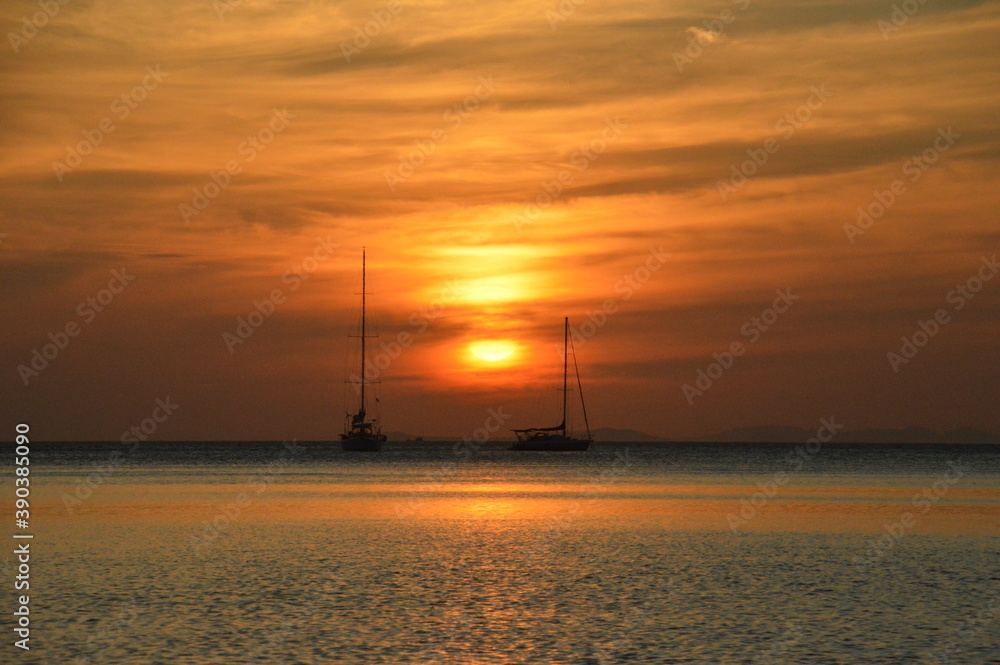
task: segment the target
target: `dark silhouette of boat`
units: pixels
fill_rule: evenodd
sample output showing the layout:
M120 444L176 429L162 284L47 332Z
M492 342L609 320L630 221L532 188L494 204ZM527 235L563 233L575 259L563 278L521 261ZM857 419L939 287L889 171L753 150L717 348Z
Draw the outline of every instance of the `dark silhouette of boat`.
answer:
M381 450L381 444L386 441L386 436L382 434L380 424L374 419L368 419L366 408L366 401L365 388L368 382L365 377L366 345L367 334L366 327L366 263L365 252L363 248L362 267L362 301L360 338L361 348L361 369L358 381L360 396L359 408L356 414L347 413L349 421L345 425L345 432L340 435L343 450L354 452L377 452Z
M587 451L593 440L589 427L578 368L574 349L574 366L587 434L585 438L575 438L570 435L567 428L568 360L570 345L568 316L564 320L564 367L562 393L562 420L559 425L552 427L520 429L513 430L518 440L510 448L515 451Z

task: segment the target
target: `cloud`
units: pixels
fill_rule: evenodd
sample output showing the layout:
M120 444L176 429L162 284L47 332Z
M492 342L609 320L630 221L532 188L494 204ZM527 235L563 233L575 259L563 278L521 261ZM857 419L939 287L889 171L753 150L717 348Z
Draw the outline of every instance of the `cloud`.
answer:
M723 429L710 415L677 414L669 399L684 371L718 346L779 287L794 286L810 297L796 314L714 404L725 420L751 412L745 395L773 403L774 416L797 417L783 372L835 407L876 385L866 417L877 422L881 403L900 419L910 405L935 402L934 382L977 371L990 350L977 328L995 323L998 294L986 289L936 345L954 366L928 362L927 386L900 390L869 378L890 344L934 308L983 252L995 252L999 137L993 112L1000 100L991 72L999 55L1000 2L980 0L928 3L886 40L875 23L892 15L894 2L767 0L711 6L701 2L583 4L553 31L542 3L520 0L499 6L465 3L408 3L349 63L341 50L373 16L365 3L244 2L220 18L206 2L70 3L18 53L0 60L4 92L0 105L0 198L4 302L23 316L8 360L23 358L119 260L142 268L144 280L86 341L61 378L74 387L119 347L116 338L143 332L120 361L123 374L140 373L144 384L184 385L206 405L188 430L212 438L218 413L234 413L279 439L296 434L281 412L304 416L303 438L324 436L322 418L302 414L346 363L330 352L329 337L350 326L360 247L368 246L376 307L391 334L409 329L408 315L436 298L444 282L461 278L481 288L480 296L451 305L392 371L472 405L493 389L460 362L463 343L498 331L539 349L563 314L579 319L615 293L616 282L636 270L649 247L662 245L673 257L587 345L606 377L640 374L658 388L642 398L649 427L663 432ZM328 234L342 245L344 254L321 266L230 365L220 332L265 295ZM951 126L963 136L852 246L842 228L901 175L904 162L928 149L938 128ZM826 84L834 93L727 202L720 199L716 184L778 134L777 123L807 102L812 87ZM51 165L108 116L116 127L60 184ZM241 172L187 225L177 210L233 159ZM170 75L125 117L110 110L156 64ZM296 118L250 160L240 147L263 132L275 108L288 108ZM616 116L629 125L619 138L582 166L579 155ZM437 403L405 388L405 417L420 423ZM497 91L473 109L454 110L475 90L479 76L493 76ZM671 56L695 37L708 42L701 57L678 72ZM116 434L113 407L91 422L82 414L80 432ZM1 27L12 30L37 2L5 4ZM727 6L737 15L720 40L705 28ZM830 358L865 357L863 379L853 379ZM810 360L844 385L817 388L807 370ZM523 229L511 220L545 195L553 197ZM58 391L50 386L24 404L43 413ZM385 181L403 162L414 170L393 192ZM249 387L239 373L250 366L273 383ZM972 392L963 414L992 413ZM949 418L944 407L926 412L927 425ZM275 405L266 415L242 405L264 400ZM1000 428L995 415L978 416L978 426ZM129 399L108 382L108 402ZM143 365L152 347L159 360Z

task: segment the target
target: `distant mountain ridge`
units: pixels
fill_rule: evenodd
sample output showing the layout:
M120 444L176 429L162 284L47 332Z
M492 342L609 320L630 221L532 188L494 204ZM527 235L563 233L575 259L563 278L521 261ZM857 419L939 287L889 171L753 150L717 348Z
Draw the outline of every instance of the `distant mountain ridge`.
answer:
M748 443L800 443L815 435L815 430L786 426L753 426L734 429L707 437L681 438L668 439L634 429L602 427L592 431L594 440L600 442L630 442L689 441ZM941 433L926 428L914 426L902 429L870 429L838 432L833 441L843 443L904 444L919 443L974 444L979 443L1000 444L1000 436L970 427L960 428ZM418 436L402 432L387 432L388 440L397 442L417 440ZM428 441L448 441L456 437L422 437ZM493 441L507 440L507 438L494 436Z
M387 441L393 441L397 442L402 441L413 441L421 437L416 436L403 432L390 431L392 432L386 432Z
M592 431L591 433L595 441L619 442L620 441L662 441L663 437L658 437L641 431L630 429L620 429L603 427Z
M953 444L1000 443L1000 436L973 428L966 427L939 433L926 428L913 426L902 429L870 429L838 432L833 440L842 443L948 443ZM801 442L815 435L814 430L783 426L755 426L731 430L698 440L717 442L761 442L790 443Z

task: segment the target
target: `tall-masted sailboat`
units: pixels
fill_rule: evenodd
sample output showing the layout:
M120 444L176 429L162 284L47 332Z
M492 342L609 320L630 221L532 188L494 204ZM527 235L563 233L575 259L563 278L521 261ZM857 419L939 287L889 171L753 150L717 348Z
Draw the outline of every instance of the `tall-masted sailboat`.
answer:
M366 341L367 337L366 322L366 264L365 251L363 248L362 267L362 299L360 336L361 349L360 372L357 382L359 386L360 398L359 408L356 414L347 413L348 421L345 425L345 432L340 435L343 450L348 451L376 452L381 450L381 443L386 441L386 436L382 434L380 425L374 418L369 420L366 413L365 389L367 382L365 377L366 361Z
M531 428L519 430L513 430L518 440L512 445L511 450L520 451L586 451L593 441L587 420L585 404L583 399L582 388L574 349L574 365L585 425L587 432L586 438L572 438L567 431L568 358L570 342L568 316L564 321L564 363L562 413L562 421L558 426L542 428Z

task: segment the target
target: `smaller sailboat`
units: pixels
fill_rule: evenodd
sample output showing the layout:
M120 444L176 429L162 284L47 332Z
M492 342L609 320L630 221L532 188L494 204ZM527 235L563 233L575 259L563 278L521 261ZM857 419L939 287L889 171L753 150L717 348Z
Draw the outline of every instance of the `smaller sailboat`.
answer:
M363 248L362 267L362 288L361 295L362 299L360 337L361 351L361 370L356 383L359 385L360 401L357 413L347 415L349 420L345 427L345 432L340 435L343 450L355 452L377 452L381 450L381 443L386 441L386 436L382 434L380 425L374 418L369 420L366 408L366 393L365 388L368 383L365 376L367 330L366 329L366 265L365 250Z
M570 435L567 426L568 362L570 344L568 316L564 320L564 367L562 393L562 420L559 425L552 427L513 430L518 440L510 448L515 451L587 451L593 440L589 428L578 367L576 361L575 348L573 353L574 365L587 434L585 438L575 438Z

